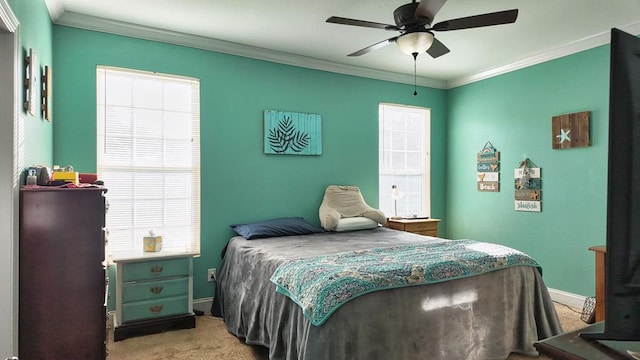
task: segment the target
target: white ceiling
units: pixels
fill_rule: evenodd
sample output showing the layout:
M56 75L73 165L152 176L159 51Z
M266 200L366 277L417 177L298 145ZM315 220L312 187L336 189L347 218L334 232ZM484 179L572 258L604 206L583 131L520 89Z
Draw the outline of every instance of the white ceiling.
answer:
M54 23L185 44L253 57L311 67L380 78L388 74L401 82L413 82L413 58L401 53L395 44L358 57L346 57L350 53L398 34L398 32L326 23L327 17L336 16L393 24L393 10L409 0L242 0L45 0ZM435 60L426 54L419 55L417 63L418 84L447 88L607 43L610 29L616 27L636 35L640 33L640 0L448 0L436 16L434 23L455 18L517 8L520 14L514 24L435 33L436 37L452 50Z

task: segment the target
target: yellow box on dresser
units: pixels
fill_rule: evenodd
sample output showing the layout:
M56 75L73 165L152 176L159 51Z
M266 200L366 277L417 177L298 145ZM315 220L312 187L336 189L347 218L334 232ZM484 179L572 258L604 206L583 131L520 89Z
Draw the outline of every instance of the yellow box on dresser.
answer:
M52 176L54 181L61 181L73 183L73 184L78 185L79 181L79 176L78 172L66 171L54 171Z
M438 223L442 220L438 219L389 219L386 226L389 228L413 233L421 235L431 236L436 237L438 236Z

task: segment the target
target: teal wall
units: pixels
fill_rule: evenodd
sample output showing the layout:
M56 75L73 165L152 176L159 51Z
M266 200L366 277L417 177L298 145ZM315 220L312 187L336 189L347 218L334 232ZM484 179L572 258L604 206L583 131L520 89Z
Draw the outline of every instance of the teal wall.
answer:
M548 287L586 296L593 295L593 255L587 247L605 242L608 109L608 46L601 47L446 91L420 87L418 97L412 97L413 86L306 69L183 47L60 26L52 26L43 0L8 0L20 23L21 49L35 48L42 66L53 65L53 122L22 113L25 138L24 164L73 165L80 171L95 172L95 67L100 64L197 77L201 79L202 183L202 256L195 261L195 298L212 296L212 285L206 282L205 269L219 265L220 250L231 235L228 224L276 216L301 215L317 223L317 210L326 184L357 184L371 204L377 204L377 103L386 102L421 106L432 108L432 215L443 219L441 234L451 238L468 238L505 244L528 252L542 264ZM323 118L323 156L268 156L262 153L262 111L266 109L319 113ZM542 168L543 196L542 213L525 213L513 211L512 171L525 156ZM591 147L564 150L551 150L551 116L586 110L591 112ZM475 155L488 140L502 153L501 191L497 193L478 193L475 183Z
M546 286L589 297L594 294L594 253L588 250L588 246L604 244L606 239L606 198L607 188L609 46L603 46L450 90L448 96L448 127L449 136L447 170L447 235L452 238L469 238L500 243L522 250L537 259L542 264ZM513 171L526 156L542 169L542 213L514 212ZM591 111L590 133L592 145L588 147L559 150L552 150L551 120L553 116L581 111ZM501 191L494 193L476 191L476 154L488 140L501 152Z
M201 101L202 228L201 235L201 257L194 261L194 298L212 297L212 285L206 281L206 269L219 266L221 250L231 236L230 224L282 216L301 216L319 225L318 210L326 186L330 184L352 184L360 187L366 200L376 207L378 200L378 103L383 102L422 106L432 108L432 213L435 218L444 216L445 139L446 91L419 87L419 96L413 97L413 86L313 70L178 46L55 25L53 35L55 83L54 162L62 166L72 164L78 171L93 172L96 167L96 65L103 65L129 68L195 77L200 79ZM317 156L265 155L263 151L263 113L264 109L272 109L320 114L322 118L323 155Z
M20 59L18 64L23 64L30 48L35 51L39 69L52 65L53 56L52 43L52 25L47 8L43 0L8 0L8 4L19 22ZM23 110L20 114L20 125L23 129L24 136L23 143L24 148L22 161L25 167L33 165L49 165L52 160L53 127L51 122L45 121L39 111L33 116ZM20 66L20 77L24 76L25 68ZM38 96L37 108L40 109L40 97ZM21 101L25 100L23 90Z

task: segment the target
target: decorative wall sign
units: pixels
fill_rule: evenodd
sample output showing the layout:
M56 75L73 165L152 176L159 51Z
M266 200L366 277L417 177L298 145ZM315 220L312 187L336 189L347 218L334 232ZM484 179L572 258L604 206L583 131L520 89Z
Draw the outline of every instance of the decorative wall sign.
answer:
M35 52L33 49L29 49L28 56L25 57L25 75L24 80L25 94L24 109L31 115L36 115L37 101L40 92L39 89L39 66L37 63L37 57Z
M541 200L541 190L532 190L528 189L530 190L515 190L515 200L533 201L537 201Z
M499 167L499 162L478 162L477 167L477 171L480 172L499 172L500 168Z
M319 155L322 154L321 122L321 116L317 114L312 114L289 112L274 110L264 110L264 153L269 154Z
M488 141L477 155L477 190L485 192L499 192L500 187L499 180L499 173L500 169L499 158L499 153L493 145Z
M478 174L477 172L478 181L482 181L497 182L499 181L499 172L479 172Z
M42 77L41 98L41 110L43 118L48 121L51 121L50 106L51 81L51 67L45 65Z
M527 158L520 163L518 168L514 170L515 203L514 208L516 211L537 212L541 212L541 169L534 164L531 160Z
M499 192L499 182L490 182L485 181L481 182L477 182L477 189L478 191L489 192Z
M589 111L581 112L556 116L552 117L552 149L564 149L576 147L583 147L590 146L589 127Z

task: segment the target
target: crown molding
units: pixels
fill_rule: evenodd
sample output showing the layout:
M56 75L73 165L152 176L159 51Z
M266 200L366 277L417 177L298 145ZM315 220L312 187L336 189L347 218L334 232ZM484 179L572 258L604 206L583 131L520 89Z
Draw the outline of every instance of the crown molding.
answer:
M44 0L46 6L48 10L52 22L54 22L62 16L65 12L64 4L63 4L61 0Z
M386 81L414 85L414 79L412 75L384 71L333 62L264 48L251 46L210 38L177 32L125 22L117 21L70 12L65 12L60 0L45 0L51 17L55 24L95 31L184 46L233 55L306 68L343 74ZM486 70L479 73L446 81L423 77L416 77L416 85L441 89L450 89L486 79L573 54L610 43L610 32L607 31L562 45L555 48L503 66ZM640 21L618 28L632 34L640 34ZM7 0L1 0L0 5Z
M349 75L414 85L414 75L403 74L372 69L337 63L299 55L209 38L130 23L112 20L70 12L64 12L54 21L57 25L61 25L95 31L184 46L283 64ZM444 89L446 85L445 81L422 77L416 77L416 83L420 86Z
M11 33L13 33L17 31L19 24L18 20L12 11L9 5L6 0L0 0L0 29L4 29Z
M451 80L446 82L446 88L449 89L472 83L510 72L573 54L610 43L610 31L606 31L589 37L583 38L530 57L510 64L485 71L469 76ZM640 22L618 27L621 30L635 35L640 34Z

